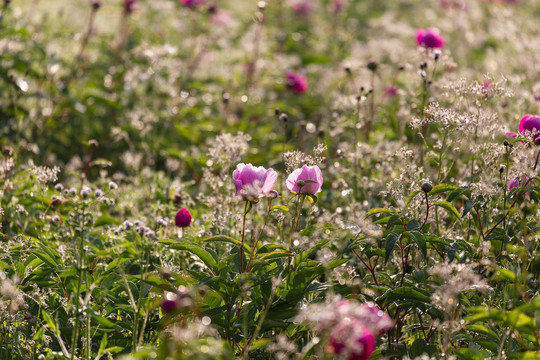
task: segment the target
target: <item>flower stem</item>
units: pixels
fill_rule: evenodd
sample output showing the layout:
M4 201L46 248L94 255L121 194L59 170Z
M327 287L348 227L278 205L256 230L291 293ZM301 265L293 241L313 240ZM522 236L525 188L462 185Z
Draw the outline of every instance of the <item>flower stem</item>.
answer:
M243 273L244 271L243 261L244 251L245 228L247 211L248 209L248 201L246 201L245 204L243 216L242 234L241 238L240 257L240 272Z
M245 271L250 271L250 266L257 246L262 236L265 227L268 221L271 210L271 207L273 199L269 197L268 209L264 224L260 231L260 232L256 241L252 246L252 249L248 263L247 263Z

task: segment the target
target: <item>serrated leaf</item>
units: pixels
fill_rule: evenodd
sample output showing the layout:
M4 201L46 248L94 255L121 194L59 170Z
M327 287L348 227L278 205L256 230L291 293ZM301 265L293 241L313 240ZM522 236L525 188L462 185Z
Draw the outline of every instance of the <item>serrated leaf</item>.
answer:
M439 201L434 204L434 205L438 207L440 207L446 210L451 214L456 217L459 221L461 221L461 217L459 213L455 207L450 203L446 201Z

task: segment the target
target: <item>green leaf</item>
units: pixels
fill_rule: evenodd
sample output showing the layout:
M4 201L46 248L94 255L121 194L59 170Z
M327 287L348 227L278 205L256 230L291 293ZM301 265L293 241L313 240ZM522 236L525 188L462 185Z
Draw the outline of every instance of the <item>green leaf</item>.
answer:
M417 290L410 288L398 288L393 290L390 290L386 293L381 296L384 297L384 306L386 306L393 302L393 301L406 299L415 300L427 303L431 300L429 296L424 294Z
M397 211L393 209L383 208L373 208L367 212L366 217L368 217L380 214L397 214Z
M94 224L95 226L99 226L115 224L119 224L120 222L111 216L106 214L104 214L97 218Z
M392 253L396 243L398 241L399 237L394 233L390 233L386 239L385 246L385 264L389 259Z
M35 250L33 253L46 264L50 267L54 269L56 268L58 264L48 255L46 253L39 250Z
M470 360L483 360L487 358L489 354L486 352L481 350L470 348L461 348L456 350L456 353L459 359Z
M480 324L470 324L466 326L465 325L465 329L476 333L488 336L496 340L500 340L498 336L495 332L484 325Z
M495 269L491 279L497 281L506 281L515 282L517 277L516 276L513 272L507 269L502 268L498 268L496 269Z
M164 243L170 248L177 250L184 250L190 252L200 258L203 262L211 271L215 273L215 270L217 265L216 261L210 253L199 246L191 243L183 242L177 241L179 242L170 243L169 241L165 242L163 240L159 243Z
M55 323L52 319L46 312L43 308L41 312L43 317L51 331L56 334L58 331L57 332L57 327Z
M408 238L415 242L420 250L425 260L427 257L427 243L425 238L423 234L417 231L412 231L408 232L405 232L401 235Z
M440 185L437 185L430 191L429 195L432 196L437 195L441 193L454 190L458 188L457 186L448 184L438 184Z
M414 191L408 195L407 199L404 206L404 210L408 206L415 196L421 192L423 192L420 190L416 190Z
M271 208L272 211L279 210L283 211L284 212L289 212L289 208L283 205L276 205Z
M236 245L239 249L241 246L241 241L225 235L215 235L217 236L212 236L204 239L201 241L206 242L225 242L230 243ZM251 253L251 248L245 241L244 243L244 248L247 252ZM171 240L169 241L173 241L175 240ZM162 241L159 242L163 242L163 239Z
M450 203L446 201L439 201L434 204L436 206L441 207L446 210L451 214L456 217L459 221L461 221L461 217L459 213L455 207Z

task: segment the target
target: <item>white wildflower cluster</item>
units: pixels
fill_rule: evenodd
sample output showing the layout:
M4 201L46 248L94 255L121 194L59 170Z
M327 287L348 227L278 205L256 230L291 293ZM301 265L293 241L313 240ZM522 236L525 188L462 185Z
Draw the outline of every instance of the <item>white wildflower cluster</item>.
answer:
M37 167L35 166L31 169L38 181L42 183L53 182L57 180L57 174L61 171L59 167L55 166L51 168L45 166L41 166Z
M414 117L410 124L411 128L418 129L430 124L442 127L445 131L450 130L460 131L467 133L472 132L476 124L475 118L471 115L458 113L449 108L441 107L437 101L429 105L425 110L425 117L421 119Z
M298 352L298 345L294 342L289 340L287 336L283 334L278 334L271 342L266 345L268 350L273 354L276 360L280 360L289 359L290 355Z
M287 152L283 154L287 173L291 173L292 171L305 165L310 166L318 165L322 164L325 159L322 155L327 148L324 145L320 144L313 149L313 156L307 154L299 150Z
M392 180L386 185L386 191L382 191L380 195L389 195L397 201L400 206L403 205L405 200L409 193L420 188L421 180L424 176L424 169L414 164L409 164L402 168L399 177Z
M453 314L459 305L458 294L463 291L470 290L486 291L489 287L481 277L473 268L475 265L471 263L464 263L460 264L454 263L440 263L433 266L429 271L431 275L440 278L441 284L436 289L432 296L432 304L448 314Z
M208 151L208 157L207 166L229 170L233 165L241 160L241 156L247 152L248 148L248 143L252 138L248 135L240 132L235 135L227 133L218 136L210 141L211 145L210 149Z
M444 89L460 97L466 98L471 95L484 100L488 100L496 96L501 97L512 97L513 93L504 86L507 84L507 79L503 77L500 80L496 81L488 74L484 74L484 79L481 83L477 81L467 82L464 78L460 78L458 81L445 85ZM474 105L481 106L478 103Z
M15 165L15 161L13 157L4 157L0 159L0 176L4 177L13 169Z
M374 335L379 335L393 327L393 321L385 312L381 310L373 303L360 303L356 301L346 300L338 296L321 303L311 304L302 309L296 319L297 322L306 323L313 330L320 333L326 333L334 331L338 325L345 323L357 322L363 326L368 328Z

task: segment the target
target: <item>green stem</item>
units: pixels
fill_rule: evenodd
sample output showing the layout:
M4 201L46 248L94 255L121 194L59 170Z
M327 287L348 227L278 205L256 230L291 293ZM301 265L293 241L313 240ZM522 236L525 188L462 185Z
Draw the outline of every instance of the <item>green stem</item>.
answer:
M268 201L269 201L267 214L262 228L256 241L252 246L252 249L249 260L246 266L246 271L250 271L250 266L258 244L262 236L265 227L268 221L270 215L272 202L274 200L270 197Z
M240 273L244 272L243 260L244 250L245 230L246 218L248 207L248 201L246 201L245 204L243 216L242 234L241 238L240 257Z

